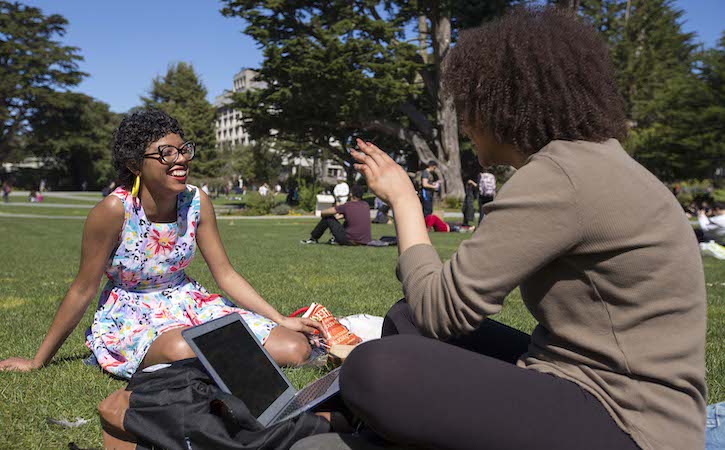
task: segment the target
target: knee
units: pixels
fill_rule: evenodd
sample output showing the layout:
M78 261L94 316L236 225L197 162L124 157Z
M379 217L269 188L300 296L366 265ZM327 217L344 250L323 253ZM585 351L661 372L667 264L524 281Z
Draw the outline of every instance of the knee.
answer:
M303 364L307 361L311 354L311 347L306 337L300 333L296 333L284 342L282 352L284 356L285 364L283 365L298 366Z
M389 337L359 345L348 357L342 367L340 377L340 384L341 394L346 403L357 412L369 411L377 405L385 404L392 396L403 393L405 387L411 380L406 373L409 368L406 359L406 349L409 340L416 338L402 335Z
M163 352L164 359L169 362L195 357L194 352L179 334L179 336L165 344Z
M123 389L119 389L111 394L99 403L98 407L98 411L103 423L119 430L124 430L123 423L125 414L129 407L130 398L131 392Z

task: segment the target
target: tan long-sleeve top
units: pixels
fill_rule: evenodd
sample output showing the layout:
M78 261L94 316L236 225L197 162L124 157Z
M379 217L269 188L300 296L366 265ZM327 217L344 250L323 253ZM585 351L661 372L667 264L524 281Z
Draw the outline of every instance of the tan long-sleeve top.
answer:
M538 322L527 353L517 362L520 367L546 372L576 382L601 401L619 426L644 449L700 449L704 447L706 302L703 267L695 236L682 210L667 188L623 150L615 139L604 143L553 141L531 157L502 188L494 202L487 204L485 220L470 239L463 242L450 260L442 263L433 246L417 244L400 255L398 270L403 289L418 324L427 335L442 339L474 330L483 319L500 311L506 295L519 285L525 305Z

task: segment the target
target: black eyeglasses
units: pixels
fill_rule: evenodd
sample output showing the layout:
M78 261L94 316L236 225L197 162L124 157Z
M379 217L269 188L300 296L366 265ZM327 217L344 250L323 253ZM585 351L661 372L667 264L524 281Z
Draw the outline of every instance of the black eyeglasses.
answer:
M155 153L144 154L144 158L158 159L162 163L169 165L175 164L181 154L185 154L187 160L191 160L194 158L196 145L193 141L187 141L178 148L172 145L160 145Z

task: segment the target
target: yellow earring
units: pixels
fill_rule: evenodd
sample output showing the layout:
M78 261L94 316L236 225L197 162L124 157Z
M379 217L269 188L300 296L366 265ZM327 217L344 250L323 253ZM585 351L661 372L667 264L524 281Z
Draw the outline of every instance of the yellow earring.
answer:
M137 197L140 189L140 175L137 175L134 182L131 193L132 195L132 197Z

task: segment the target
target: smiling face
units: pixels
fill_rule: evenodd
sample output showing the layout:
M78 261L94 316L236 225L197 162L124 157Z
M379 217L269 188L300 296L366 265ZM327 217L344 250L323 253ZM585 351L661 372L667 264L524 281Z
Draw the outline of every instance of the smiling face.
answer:
M180 149L184 143L183 139L177 134L168 134L162 138L148 145L144 152L147 157L144 158L141 170L141 178L144 188L153 193L170 193L177 194L184 191L186 187L186 182L189 172L190 159L188 160L188 154L179 154L178 159L172 164L167 164L161 161L158 151L159 146L170 145Z

